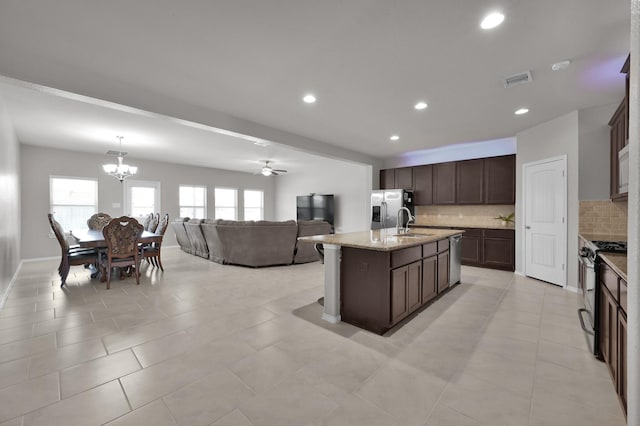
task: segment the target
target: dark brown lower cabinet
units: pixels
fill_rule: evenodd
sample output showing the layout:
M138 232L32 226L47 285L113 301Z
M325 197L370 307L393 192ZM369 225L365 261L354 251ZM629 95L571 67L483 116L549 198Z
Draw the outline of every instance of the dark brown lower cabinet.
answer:
M462 264L470 266L482 266L483 262L482 250L483 248L483 229L466 229L462 236L461 259Z
M627 402L627 360L626 356L627 346L626 296L627 290L627 284L607 264L601 264L598 280L599 284L599 319L600 335L599 348L601 357L607 366L624 411L626 414Z
M382 334L414 312L427 304L449 287L449 242L447 238L439 241L397 250L392 252L345 247L341 248L341 317L344 321L377 333Z
M392 270L391 285L391 323L397 322L406 316L409 312L407 298L408 288L408 267L403 267Z
M627 325L626 316L622 310L620 310L618 316L618 358L619 356L618 365L618 392L625 414L627 410Z
M602 356L614 381L617 381L617 304L615 299L605 287L601 287L601 311L600 315L601 323L601 348Z
M437 286L439 294L449 287L449 250L445 251L445 252L438 254L438 272L437 274L438 280Z
M396 323L421 306L421 297L420 293L421 289L422 261L418 261L408 265L392 270L391 285L391 323Z
M434 255L423 260L422 277L422 289L421 300L423 304L427 303L437 296L438 292L437 283L438 278L437 273L438 257Z
M515 252L514 230L504 230L484 229L483 250L484 257L483 262L484 266L499 269L513 270L515 263Z
M409 313L412 313L422 305L421 294L422 270L422 261L420 260L407 266L408 270L407 291L407 304Z
M461 262L463 265L505 270L515 271L515 230L511 229L494 229L466 228L462 238L461 257Z

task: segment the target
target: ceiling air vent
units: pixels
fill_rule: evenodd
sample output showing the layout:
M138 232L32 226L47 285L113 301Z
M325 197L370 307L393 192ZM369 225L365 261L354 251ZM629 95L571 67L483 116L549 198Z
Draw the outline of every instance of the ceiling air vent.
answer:
M509 76L504 79L503 82L505 88L509 88L521 84L530 83L532 80L531 70L524 72Z

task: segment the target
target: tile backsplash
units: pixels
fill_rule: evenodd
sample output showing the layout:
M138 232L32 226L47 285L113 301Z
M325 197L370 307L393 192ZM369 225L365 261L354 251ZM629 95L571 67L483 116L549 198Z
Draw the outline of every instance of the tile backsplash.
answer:
M416 225L443 226L475 227L490 228L499 228L503 227L501 221L494 218L499 215L506 216L515 211L515 205L455 205L447 206L440 205L436 206L416 206L415 210L416 218ZM514 224L510 223L507 228L514 228Z
M628 205L627 201L621 201L613 202L610 200L586 200L580 201L579 214L579 233L606 234L616 234L627 235L627 211Z

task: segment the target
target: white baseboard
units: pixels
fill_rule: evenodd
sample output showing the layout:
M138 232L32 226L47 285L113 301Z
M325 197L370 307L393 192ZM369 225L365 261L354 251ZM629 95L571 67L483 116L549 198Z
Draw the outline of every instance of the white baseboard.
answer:
M525 274L523 272L519 271L515 270L517 271L514 271L514 274L520 276L525 277Z
M571 286L567 286L566 285L565 290L570 291L574 293L579 293L579 289L577 287Z
M14 284L15 284L16 280L24 262L24 260L21 260L12 278L9 283L5 292L1 295L0 300L0 309L2 309Z
M60 256L58 255L59 256L45 257L37 258L33 258L23 259L21 262L27 263L40 261L59 260L60 260Z

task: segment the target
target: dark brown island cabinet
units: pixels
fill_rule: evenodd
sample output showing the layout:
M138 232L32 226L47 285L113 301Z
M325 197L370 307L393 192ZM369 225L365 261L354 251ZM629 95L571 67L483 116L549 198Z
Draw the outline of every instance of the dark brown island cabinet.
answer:
M391 169L380 170L380 189L387 189L396 188L414 190L414 205L468 205L491 204L515 204L515 155L502 156Z
M627 282L616 274L617 273L604 262L600 266L599 279L599 299L600 355L607 366L624 411L626 414L627 402L627 362L626 358L627 342L627 321L626 317L627 307Z
M384 333L417 310L425 306L449 288L449 238L392 251L380 251L342 246L341 261L341 320L379 334Z

